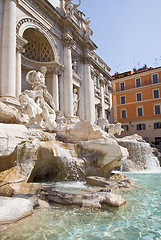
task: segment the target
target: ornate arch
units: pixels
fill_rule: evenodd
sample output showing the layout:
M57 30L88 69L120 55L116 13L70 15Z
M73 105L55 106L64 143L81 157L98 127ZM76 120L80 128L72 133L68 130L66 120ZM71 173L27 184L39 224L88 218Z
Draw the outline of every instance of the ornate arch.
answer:
M59 62L60 60L60 56L58 48L56 42L50 32L47 28L42 25L44 24L42 24L36 20L32 18L27 17L22 19L17 23L16 28L16 33L21 37L23 37L23 34L25 30L29 28L33 28L37 29L44 34L44 35L49 42L53 51L55 59L55 61Z

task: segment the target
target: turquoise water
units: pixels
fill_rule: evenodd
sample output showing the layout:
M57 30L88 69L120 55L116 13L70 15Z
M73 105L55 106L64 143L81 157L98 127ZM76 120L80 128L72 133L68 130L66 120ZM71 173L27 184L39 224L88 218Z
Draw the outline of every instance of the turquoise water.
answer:
M161 239L161 174L128 174L128 177L133 179L136 181L137 187L131 191L123 191L122 195L127 201L126 205L118 209L108 208L105 210L82 210L78 208L64 207L54 206L49 208L36 210L35 211L34 215L6 228L1 230L0 237L1 240L96 240L101 239L134 240L145 239L150 240L155 239L153 240ZM60 187L67 188L72 187L73 191L76 191L76 187L74 188L69 182L67 185L58 186ZM77 183L75 184L86 189L86 186L82 183Z

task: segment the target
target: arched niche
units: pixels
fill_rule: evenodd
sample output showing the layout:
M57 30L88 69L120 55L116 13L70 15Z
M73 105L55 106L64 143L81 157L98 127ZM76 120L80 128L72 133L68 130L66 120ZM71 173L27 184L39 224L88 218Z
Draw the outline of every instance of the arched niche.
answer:
M21 79L22 91L26 89L31 89L31 87L25 80L27 72L34 69L38 71L42 66L46 66L49 71L47 71L46 78L46 84L50 92L51 87L52 75L52 74L50 70L54 66L60 62L60 58L58 49L55 41L49 30L36 20L29 18L22 18L17 24L17 35L21 37L26 40L27 40L27 44L24 46L25 50L25 51L22 55L22 77Z

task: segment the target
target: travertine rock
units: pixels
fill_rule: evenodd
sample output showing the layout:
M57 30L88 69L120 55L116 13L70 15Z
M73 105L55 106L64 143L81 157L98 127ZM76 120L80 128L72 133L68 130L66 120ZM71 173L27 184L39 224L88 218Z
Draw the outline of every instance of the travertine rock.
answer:
M93 176L88 176L86 179L86 183L89 185L102 187L106 189L104 190L110 191L114 191L121 188L129 188L135 183L132 180L128 179L125 177L117 176L116 178L116 176L112 178L111 176L110 179L104 178L105 177Z
M0 103L0 122L3 123L11 123L9 124L19 123L19 116L18 111L17 109L7 105L5 103L1 102Z
M108 136L106 132L102 130L101 129L100 127L94 124L93 124L89 121L80 121L72 125L67 125L60 129L58 129L58 135L68 140L69 141L77 141L79 140L84 141L100 139L104 139Z
M88 166L89 164L87 174L90 175L96 175L106 177L110 178L111 172L114 168L121 166L122 162L121 160L126 157L127 159L128 153L127 149L122 147L117 143L115 139L109 138L105 138L107 139L101 139L93 141L81 141L78 145L80 148L80 157L87 160Z
M3 196L12 197L14 193L14 190L11 185L5 182L1 182L0 180L0 196Z
M6 181L22 180L31 182L34 180L70 180L83 179L87 175L97 175L109 178L113 169L121 165L123 158L127 158L128 154L127 150L119 145L115 139L110 137L96 125L92 125L89 121L80 121L70 128L70 124L68 130L67 139L74 141L76 145L72 144L73 143L67 144L55 140L55 136L53 133L49 134L46 133L41 130L28 130L25 126L16 124L0 124L1 138L0 145L1 149L0 158L1 165L0 166L0 171L5 171L8 169L12 169L7 175L7 179L2 178L2 181ZM94 139L89 141L88 139Z
M104 205L116 207L118 207L122 205L126 202L121 196L113 193L103 192L88 194L76 194L66 193L58 191L48 188L43 188L45 189L40 189L37 193L40 199L48 201L50 202L57 203L65 205L74 205L85 208L100 208Z
M12 223L17 221L25 217L30 216L33 212L33 205L31 201L27 199L20 198L16 198L0 197L0 225Z
M6 156L12 154L14 150L17 145L18 144L24 140L26 140L29 135L29 131L28 130L24 125L16 124L8 124L0 123L0 149L1 149L0 153L0 157L2 156Z

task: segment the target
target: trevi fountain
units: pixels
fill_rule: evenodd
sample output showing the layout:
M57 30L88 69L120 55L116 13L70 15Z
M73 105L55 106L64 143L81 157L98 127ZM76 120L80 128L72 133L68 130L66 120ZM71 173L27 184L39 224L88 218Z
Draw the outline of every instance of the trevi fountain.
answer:
M81 0L75 4L70 0L0 0L0 51L1 55L0 68L0 204L0 240L86 240L111 239L124 240L161 239L161 204L160 200L161 192L161 174L159 161L161 157L157 150L153 148L138 135L134 135L121 138L122 127L120 123L114 124L110 123L109 118L111 111L111 98L112 94L110 68L94 51L98 48L90 38L93 33L90 27L90 21L82 12L77 9L81 4ZM100 116L96 120L95 112Z
M32 86L32 90L24 90L17 99L20 107L14 108L0 101L0 116L1 120L0 127L1 134L0 138L0 163L0 236L2 240L42 239L46 240L61 239L130 239L161 239L160 203L161 185L159 160L153 155L154 149L139 136L135 135L123 138L117 138L123 130L120 124L109 124L107 120L101 119L94 124L87 120L81 121L77 116L66 119L62 112L56 110L54 102L45 84L46 67L42 67L40 71L30 70L26 76L26 81ZM73 108L77 108L77 101L73 101ZM104 131L105 126L108 131Z

